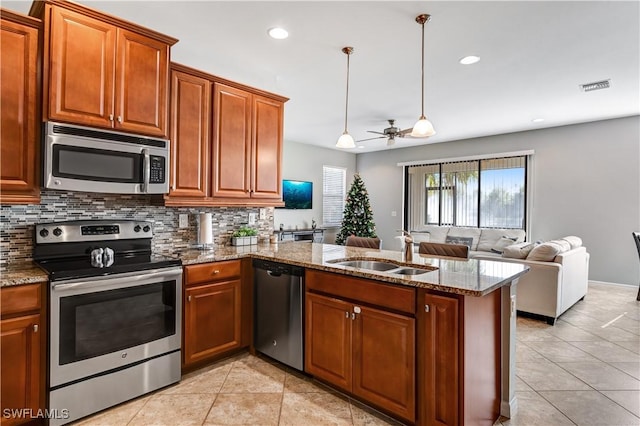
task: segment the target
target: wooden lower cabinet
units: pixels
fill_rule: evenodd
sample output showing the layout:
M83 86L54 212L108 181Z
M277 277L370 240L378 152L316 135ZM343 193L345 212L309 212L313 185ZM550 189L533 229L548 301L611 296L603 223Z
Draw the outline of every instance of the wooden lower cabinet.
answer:
M415 422L415 393L416 389L415 352L415 319L407 315L384 310L385 306L373 307L355 300L343 300L344 294L320 294L315 292L333 288L337 280L341 286L348 285L345 281L351 281L354 286L366 284L366 280L352 279L315 271L307 271L307 286L313 290L306 293L305 371L317 378L336 386L389 413L409 422ZM372 283L382 295L387 289L393 296L396 288L380 283Z
M1 408L0 424L5 425L15 425L25 423L31 420L30 415L37 416L39 410L44 410L44 361L46 353L45 347L46 341L45 332L44 315L41 309L41 284L35 284L8 288L3 288L0 292L1 297L2 315L0 322L0 360L1 390L0 396ZM7 410L15 410L11 415L6 415Z
M227 261L185 266L183 339L183 369L200 365L208 361L217 359L242 347L249 346L249 337L247 331L250 326L250 307L245 300L250 298L249 285L244 275L241 260Z
M418 399L420 403L417 424L428 425L449 426L470 424L491 426L499 416L501 367L500 342L501 307L499 290L481 297L446 294L420 289L418 293L419 306L417 310L418 328Z

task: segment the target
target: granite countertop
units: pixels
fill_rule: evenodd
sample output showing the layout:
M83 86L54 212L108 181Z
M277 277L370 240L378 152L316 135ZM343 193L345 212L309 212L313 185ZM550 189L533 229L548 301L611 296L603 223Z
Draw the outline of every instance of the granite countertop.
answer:
M304 267L414 287L433 289L453 293L477 296L481 296L489 293L527 272L529 268L523 264L485 260L457 260L429 257L415 253L412 262L404 262L400 251L380 250L305 242L281 242L276 244L235 247L218 247L211 251L203 251L194 249L173 253L186 265L242 258L247 256L286 263ZM403 275L339 265L330 262L347 259L376 259L391 262L400 266L430 269L427 273L416 275Z
M184 266L189 265L251 257L281 262L314 269L371 279L408 286L433 289L453 293L477 296L485 295L506 284L528 271L528 267L522 264L485 260L457 260L429 257L423 255L415 254L412 262L404 262L401 252L305 242L281 242L277 244L264 244L236 247L232 246L216 247L212 250L189 249L165 254L181 259ZM0 287L33 283L48 282L47 274L33 262L23 262L10 265L0 272ZM415 275L405 275L339 265L332 262L346 259L374 259L392 262L397 265L428 269L426 273Z

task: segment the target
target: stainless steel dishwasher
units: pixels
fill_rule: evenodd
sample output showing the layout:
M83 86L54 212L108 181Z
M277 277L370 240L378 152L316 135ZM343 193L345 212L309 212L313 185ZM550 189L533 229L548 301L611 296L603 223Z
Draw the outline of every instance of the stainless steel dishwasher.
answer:
M253 259L255 307L254 326L254 345L256 350L295 369L302 371L304 366L303 329L304 297L304 269L296 266L257 259Z

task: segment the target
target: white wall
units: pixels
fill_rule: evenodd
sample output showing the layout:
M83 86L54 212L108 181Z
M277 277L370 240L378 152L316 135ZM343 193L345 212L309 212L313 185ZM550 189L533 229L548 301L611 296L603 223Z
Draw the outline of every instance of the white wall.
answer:
M347 171L346 179L348 189L356 169L356 157L354 153L323 148L289 141L285 141L283 156L283 170L282 175L283 179L313 181L313 194L312 209L306 210L275 209L274 218L274 228L278 229L280 224L283 224L285 229L310 228L312 218L317 222L318 227L323 227L322 203L323 186L323 165L345 167ZM332 243L335 239L336 230L330 229L325 232L325 242Z
M533 149L535 153L533 159L531 198L531 240L547 240L575 234L581 238L591 256L589 278L593 280L638 285L640 280L638 255L631 236L632 231L640 230L640 116L625 118L450 142L357 155L357 169L367 185L378 233L383 240L392 241L402 223L402 168L397 166L398 162L456 157ZM392 211L396 211L398 216L392 217Z

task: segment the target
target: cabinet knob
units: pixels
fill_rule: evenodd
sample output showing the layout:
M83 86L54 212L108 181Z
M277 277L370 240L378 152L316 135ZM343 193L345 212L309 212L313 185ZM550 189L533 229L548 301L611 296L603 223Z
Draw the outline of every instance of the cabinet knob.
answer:
M109 116L109 120L112 121L114 121L114 117L113 114L110 114Z
M39 325L38 324L34 324L33 327L34 334L35 333L37 333L39 329Z
M354 320L355 320L356 316L356 315L355 313L351 313L351 319Z
M348 319L350 315L348 311L345 311L345 318L347 318Z
M425 304L424 307L425 312L428 312L426 313L430 312L430 308L428 304Z
M191 302L192 297L190 294L187 298L187 301L190 302Z
M215 274L219 274L221 272L218 270L214 270L213 272L214 276Z
M118 123L122 123L123 119L122 121L122 116L118 116L117 119Z

